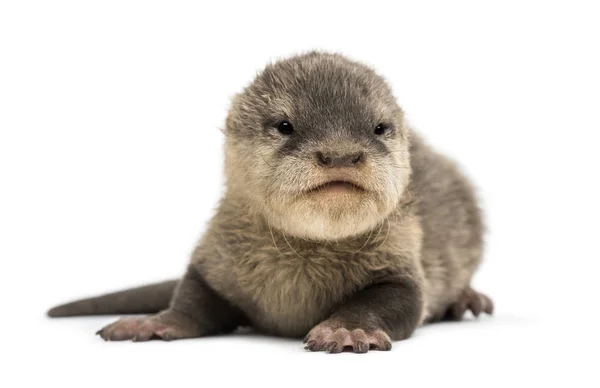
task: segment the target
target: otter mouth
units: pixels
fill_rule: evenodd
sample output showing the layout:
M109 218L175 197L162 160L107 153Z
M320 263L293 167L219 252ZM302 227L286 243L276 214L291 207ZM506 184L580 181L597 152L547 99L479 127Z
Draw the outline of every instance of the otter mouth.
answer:
M326 192L334 193L357 192L363 192L366 190L356 183L344 180L333 180L317 186L309 190L308 189L308 193L328 193Z

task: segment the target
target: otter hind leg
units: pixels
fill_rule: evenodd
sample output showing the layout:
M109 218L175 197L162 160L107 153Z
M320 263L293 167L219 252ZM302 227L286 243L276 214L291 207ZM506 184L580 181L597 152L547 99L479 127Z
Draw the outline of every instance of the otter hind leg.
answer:
M465 312L470 311L476 318L483 312L489 315L493 315L494 305L491 299L484 294L477 291L470 287L467 287L460 295L457 301L453 303L441 314L436 315L429 318L427 322L435 322L445 320L459 321L463 319Z
M477 317L483 312L489 315L493 314L494 306L492 301L489 297L482 293L478 292L470 287L467 287L461 294L456 302L449 307L445 314L447 319L454 320L461 320L467 310L470 310L475 317Z

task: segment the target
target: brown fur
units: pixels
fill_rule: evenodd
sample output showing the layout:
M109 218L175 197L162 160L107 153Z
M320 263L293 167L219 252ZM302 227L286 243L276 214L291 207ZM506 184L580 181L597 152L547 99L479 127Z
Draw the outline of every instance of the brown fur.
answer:
M385 81L370 68L335 54L309 53L269 65L246 90L235 98L227 120L225 153L226 191L216 213L195 250L187 276L181 281L169 308L157 316L134 323L113 324L100 333L106 339L129 339L141 334L160 337L173 316L191 318L192 329L171 330L169 338L184 338L232 330L246 323L261 331L284 336L303 336L322 321L318 336L307 341L314 348L340 349L347 345L362 353L367 338L379 338L380 347L387 349L387 342L371 333L383 333L396 340L406 338L428 316L434 319L444 315L468 288L482 255L482 220L471 185L451 161L431 150L408 126ZM322 153L344 160L345 155L364 155L358 163L323 167ZM357 190L329 191L320 187L329 181L350 181ZM275 128L284 119L294 124L294 134L284 136ZM380 136L372 133L378 123L386 123L386 132ZM331 333L327 340L322 333Z

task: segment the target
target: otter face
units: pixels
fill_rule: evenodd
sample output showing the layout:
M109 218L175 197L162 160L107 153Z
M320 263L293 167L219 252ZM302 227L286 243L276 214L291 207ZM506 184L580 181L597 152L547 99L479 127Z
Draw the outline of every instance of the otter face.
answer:
M251 200L252 205L263 215L270 225L286 234L314 240L336 240L360 234L377 226L395 209L408 183L410 173L407 132L403 122L403 115L385 81L368 67L333 54L312 53L284 60L268 66L243 93L236 97L227 120L226 141L226 168L228 189Z

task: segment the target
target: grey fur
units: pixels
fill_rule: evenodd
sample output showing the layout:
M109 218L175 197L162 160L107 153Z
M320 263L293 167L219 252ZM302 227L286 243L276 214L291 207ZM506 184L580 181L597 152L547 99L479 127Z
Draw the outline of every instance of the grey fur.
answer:
M471 185L451 161L430 149L407 125L387 83L370 68L336 54L311 52L271 64L240 94L235 97L227 119L225 155L226 191L215 215L194 252L188 272L179 284L168 309L154 316L116 321L99 332L107 340L164 338L169 339L186 338L230 331L241 325L249 325L260 331L283 336L305 336L308 349L338 352L348 346L361 353L371 348L390 349L392 340L406 339L422 321L440 319L449 313L459 319L468 307L475 313L493 311L490 299L470 289L471 279L482 258L482 218ZM51 310L50 316L97 313L122 312L118 299L105 297L100 301L94 298ZM276 128L284 119L293 125L294 133L282 134ZM373 131L380 123L385 130L378 134Z

